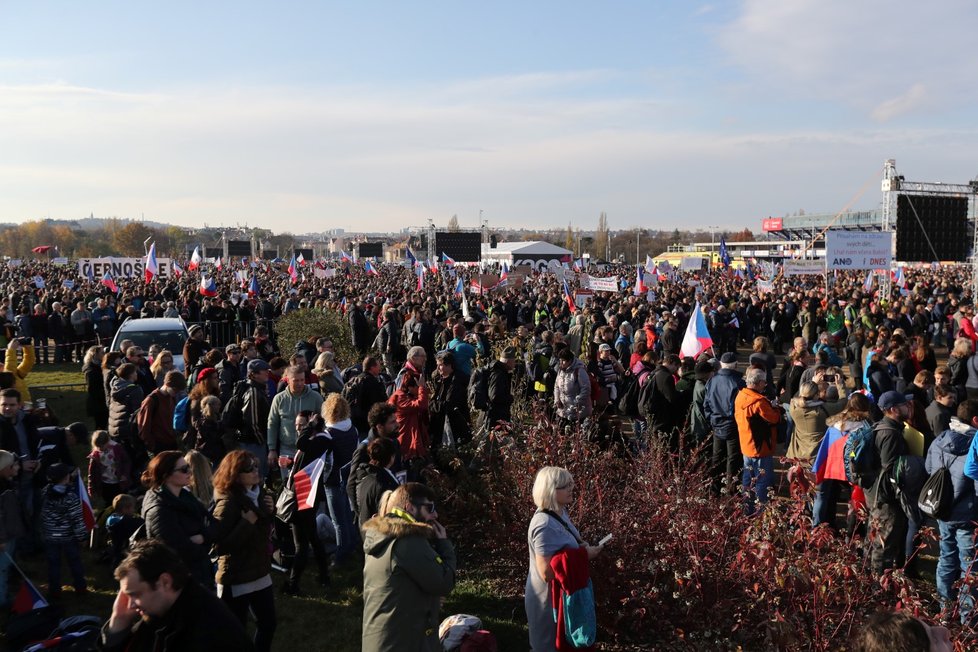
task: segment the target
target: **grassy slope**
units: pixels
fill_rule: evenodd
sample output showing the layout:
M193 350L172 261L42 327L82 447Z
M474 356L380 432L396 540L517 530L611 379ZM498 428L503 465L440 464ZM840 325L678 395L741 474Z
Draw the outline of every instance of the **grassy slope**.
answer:
M299 598L277 595L276 604L279 623L273 650L327 650L340 652L359 650L362 606L362 579L358 570L347 570L335 574L332 588L325 595L314 587L315 573L305 573L303 588L309 597ZM480 575L479 570L462 568L456 588L442 608L442 617L455 613L468 613L481 617L485 627L496 635L500 650L515 651L527 649L527 635L521 595L501 595L497 585ZM34 399L44 397L63 425L81 419L92 429L94 424L85 414L85 386L45 389L40 386L84 384L79 365L49 365L36 367L29 377ZM65 592L64 607L67 615L86 614L108 617L117 588L108 566L96 563L94 553L84 551L85 570L92 592L87 596L77 598L69 591ZM46 567L42 556L25 559L22 567L43 592L46 587ZM75 463L87 470L84 450L75 450ZM281 583L282 576L276 573L273 578L277 585ZM62 574L66 581L70 580L65 567Z

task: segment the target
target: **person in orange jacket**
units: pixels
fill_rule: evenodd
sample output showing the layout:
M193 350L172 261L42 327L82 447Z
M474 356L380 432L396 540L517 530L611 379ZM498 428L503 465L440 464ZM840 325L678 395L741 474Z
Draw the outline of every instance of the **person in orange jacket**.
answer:
M753 491L758 501L763 505L768 501L768 492L773 482L774 470L774 462L773 457L777 443L777 427L783 417L782 410L774 405L764 394L768 374L765 369L752 368L745 375L746 387L739 392L736 398L734 411L744 463L742 479L745 491Z

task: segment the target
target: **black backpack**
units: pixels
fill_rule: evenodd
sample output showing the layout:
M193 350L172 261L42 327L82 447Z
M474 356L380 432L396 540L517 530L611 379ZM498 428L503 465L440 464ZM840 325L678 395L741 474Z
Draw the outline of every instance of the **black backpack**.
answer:
M354 377L345 385L342 391L343 398L346 399L350 407L351 415L353 419L359 421L366 417L365 411L360 404L362 396L364 378L362 374Z
M622 399L621 406L623 414L628 417L635 418L640 416L639 409L639 401L642 388L638 381L638 376L630 372L625 375L622 391Z
M949 469L943 465L933 472L922 486L918 500L918 508L925 515L940 520L946 520L950 513L953 506L954 489Z
M475 368L471 375L468 390L468 399L471 407L478 410L486 411L490 408L489 389L489 376L491 372L491 365Z
M240 431L244 424L243 410L245 401L244 398L250 389L250 382L246 380L236 382L232 395L228 400L222 411L222 421L226 428L232 431Z

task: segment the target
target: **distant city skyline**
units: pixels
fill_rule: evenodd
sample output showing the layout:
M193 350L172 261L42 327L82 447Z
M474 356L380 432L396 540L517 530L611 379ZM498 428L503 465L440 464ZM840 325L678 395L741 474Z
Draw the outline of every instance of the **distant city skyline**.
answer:
M331 230L396 232L405 226L445 225L454 214L464 228L478 228L481 213L493 228L593 228L604 211L612 228L759 230L763 217L878 207L883 160L893 157L908 180L966 183L978 176L978 130L973 119L978 91L969 48L978 7L964 0L942 0L922 9L905 1L755 0L694 4L680 2L396 3L297 2L274 6L249 0L143 5L110 0L96 3L0 3L0 222L118 216L189 226L237 223L295 233Z

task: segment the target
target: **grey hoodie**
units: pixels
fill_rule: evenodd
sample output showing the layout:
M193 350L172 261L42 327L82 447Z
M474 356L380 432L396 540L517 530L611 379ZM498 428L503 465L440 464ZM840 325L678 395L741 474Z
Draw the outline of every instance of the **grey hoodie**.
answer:
M295 428L295 418L302 411L309 410L319 414L323 401L322 396L305 385L302 393L296 396L287 388L275 395L272 400L268 419L267 440L269 450L278 452L285 451L295 452L298 435Z

